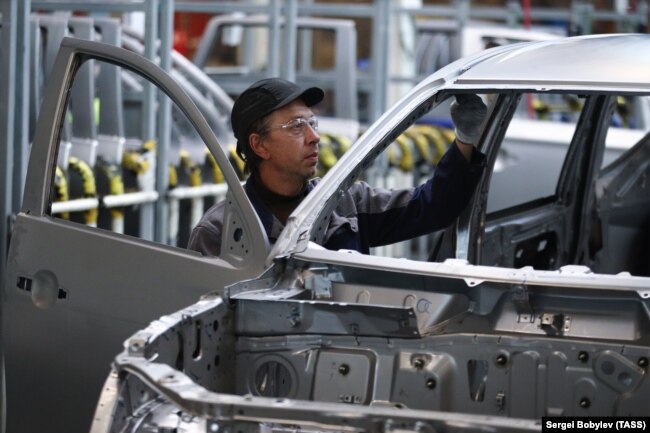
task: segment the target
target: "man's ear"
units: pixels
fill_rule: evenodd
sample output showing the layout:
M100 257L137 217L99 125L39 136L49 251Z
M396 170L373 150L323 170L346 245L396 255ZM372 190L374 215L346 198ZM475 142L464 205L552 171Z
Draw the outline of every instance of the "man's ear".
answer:
M266 143L263 139L261 135L256 133L249 134L249 144L254 153L259 157L264 160L268 160L270 158L270 154L266 145Z

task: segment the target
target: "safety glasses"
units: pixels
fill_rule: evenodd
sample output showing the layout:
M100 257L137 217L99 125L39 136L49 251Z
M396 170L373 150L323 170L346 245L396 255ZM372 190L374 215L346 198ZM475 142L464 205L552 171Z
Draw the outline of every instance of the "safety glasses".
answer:
M308 126L314 131L317 132L318 130L318 119L313 116L312 117L306 118L299 117L291 120L285 123L269 127L269 129L282 129L288 132L290 135L298 137L304 135Z

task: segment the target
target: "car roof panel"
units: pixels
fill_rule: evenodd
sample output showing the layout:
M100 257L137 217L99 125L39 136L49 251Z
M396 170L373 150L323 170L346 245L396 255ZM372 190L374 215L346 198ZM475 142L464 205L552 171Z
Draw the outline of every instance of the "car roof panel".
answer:
M595 35L576 38L551 40L534 43L517 44L505 49L501 48L492 56L485 56L461 74L456 81L456 85L505 85L509 88L521 87L576 88L588 88L593 91L602 90L650 90L650 35L627 35Z

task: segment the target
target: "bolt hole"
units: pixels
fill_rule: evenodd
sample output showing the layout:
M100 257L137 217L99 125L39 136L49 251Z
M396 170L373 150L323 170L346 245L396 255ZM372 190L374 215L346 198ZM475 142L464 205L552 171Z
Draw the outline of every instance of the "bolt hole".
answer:
M604 361L601 366L601 370L604 374L609 375L613 374L615 370L615 366L609 361Z
M503 354L499 354L495 359L496 364L500 366L504 366L507 364L508 360L508 359L507 355Z
M632 383L632 378L629 373L625 372L623 372L618 375L618 381L623 385L628 388Z
M425 363L424 359L420 358L416 358L413 362L413 366L418 369L422 369L425 365Z
M586 363L589 359L589 355L587 352L583 351L581 351L578 356L578 360L582 362L582 363Z

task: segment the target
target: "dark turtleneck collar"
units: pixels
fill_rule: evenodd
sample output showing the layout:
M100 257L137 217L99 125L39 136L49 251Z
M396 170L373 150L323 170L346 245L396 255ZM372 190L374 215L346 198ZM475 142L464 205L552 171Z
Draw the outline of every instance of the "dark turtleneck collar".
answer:
M256 171L250 174L253 179L253 185L259 197L263 203L282 224L286 224L287 218L306 196L307 188L307 181L303 186L300 192L296 195L292 196L288 196L276 193L264 185L258 173Z

